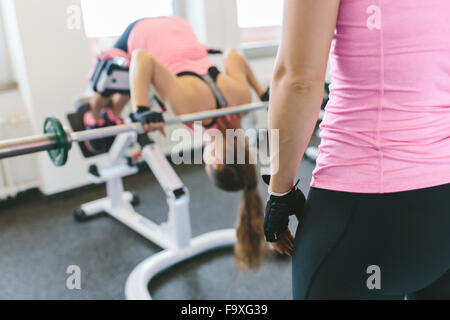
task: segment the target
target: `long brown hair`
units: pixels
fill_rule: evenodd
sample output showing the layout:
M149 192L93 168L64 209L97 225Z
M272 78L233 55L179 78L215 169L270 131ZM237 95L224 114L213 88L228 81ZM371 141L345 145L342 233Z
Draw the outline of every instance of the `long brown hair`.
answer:
M235 246L235 260L238 267L242 270L259 268L262 259L266 254L266 245L264 239L263 225L264 219L263 204L257 188L258 182L257 169L256 165L251 163L250 158L249 144L246 138L240 139L235 136L233 140L232 146L234 150L234 160L233 164L226 164L219 170L211 169L208 173L209 177L218 188L227 191L243 191L243 196L238 215L236 227L237 242ZM244 143L245 151L245 164L238 164L237 154L237 150L239 143ZM224 142L224 150L229 149L230 141Z

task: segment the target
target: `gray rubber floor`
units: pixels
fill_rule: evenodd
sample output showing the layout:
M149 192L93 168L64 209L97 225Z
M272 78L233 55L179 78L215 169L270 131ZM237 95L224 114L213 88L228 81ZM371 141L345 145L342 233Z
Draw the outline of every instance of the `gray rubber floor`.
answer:
M81 204L104 196L104 186L97 186L54 199L25 202L0 212L0 299L124 299L124 285L129 274L138 263L161 249L146 240L108 216L103 216L82 224L75 222L71 212ZM167 270L151 282L150 289L155 299L291 299L291 272L290 259L271 254L258 272L239 273L233 268L233 249L222 249L198 257ZM194 236L217 229L233 227L240 199L240 193L226 193L211 187L202 166L176 166L177 172L191 192L191 221ZM166 219L167 210L164 194L151 173L142 173L125 180L126 188L138 194L141 199L138 211L159 223ZM81 267L81 290L70 290L66 288L67 269L71 264ZM299 173L302 191L308 192L313 164L304 160ZM263 198L268 194L261 180L260 187ZM292 229L296 227L293 222Z

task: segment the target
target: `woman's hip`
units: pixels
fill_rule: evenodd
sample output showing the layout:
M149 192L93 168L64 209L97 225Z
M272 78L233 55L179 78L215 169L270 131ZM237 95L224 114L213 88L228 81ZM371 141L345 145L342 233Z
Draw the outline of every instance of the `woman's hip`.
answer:
M379 267L383 280L383 294L394 294L401 290L415 291L432 279L446 271L450 265L450 184L431 188L388 194L357 194L312 188L308 197L304 219L300 222L296 236L293 263L294 297L299 298L306 298L313 287L320 281L331 288L340 288L338 292L367 292L368 269Z

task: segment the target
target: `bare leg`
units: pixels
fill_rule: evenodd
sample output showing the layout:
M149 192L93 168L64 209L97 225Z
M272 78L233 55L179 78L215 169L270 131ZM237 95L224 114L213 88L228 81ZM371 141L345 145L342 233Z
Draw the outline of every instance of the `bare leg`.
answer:
M111 111L108 107L110 106L114 99L118 102L123 102L122 99L117 99L120 97L104 97L98 93L94 93L91 97L89 102L90 106L90 110L83 114L83 124L86 129L91 129L103 127L117 124L117 120L115 115ZM107 151L109 147L112 143L114 139L112 138L104 138L102 139L98 139L86 141L84 143L86 147L91 153L96 154L102 153ZM107 113L102 114L105 110Z
M112 97L112 109L115 116L118 117L122 114L124 108L130 100L130 96L129 95L119 94L114 94Z
M108 97L104 97L98 93L95 93L91 96L90 101L90 105L92 113L93 118L98 122L101 118L101 111L105 108L107 107L111 100L112 99Z

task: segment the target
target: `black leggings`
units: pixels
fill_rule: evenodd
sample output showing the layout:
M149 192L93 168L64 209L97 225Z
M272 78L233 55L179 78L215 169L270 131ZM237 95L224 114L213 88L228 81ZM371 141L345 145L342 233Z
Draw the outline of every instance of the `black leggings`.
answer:
M131 32L138 22L139 22L144 19L140 19L136 21L135 21L129 25L115 43L114 48L123 50L124 51L128 53L128 40L131 33Z
M306 213L296 233L293 261L293 299L405 299L450 299L450 184L431 188L388 194L361 194L332 191L312 188L309 194L306 207ZM380 288L369 286L378 283L374 280L379 280ZM379 273L370 267L379 267Z

